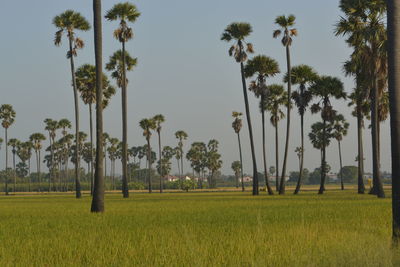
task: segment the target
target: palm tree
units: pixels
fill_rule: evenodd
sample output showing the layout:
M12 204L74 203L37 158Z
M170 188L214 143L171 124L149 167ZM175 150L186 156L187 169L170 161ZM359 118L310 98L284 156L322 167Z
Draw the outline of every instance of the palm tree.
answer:
M162 163L162 159L161 142L161 132L162 126L161 128L161 123L165 122L165 119L163 115L162 114L158 114L153 117L154 122L155 120L156 126L156 130L158 135L159 151L159 162ZM162 179L162 175L160 173L160 193L162 193L163 189Z
M181 169L180 171L181 175L181 179L182 181L184 177L183 160L183 141L187 139L188 137L187 133L182 130L180 130L175 133L175 136L178 140L178 146L180 154L181 166L180 165Z
M232 161L231 167L235 174L236 182L236 188L239 188L239 178L241 171L241 165L240 161L234 161L233 163Z
M276 167L275 165L276 175L276 189L278 192L280 187L279 184L279 129L279 121L286 116L280 106L285 106L288 104L287 99L287 93L282 85L274 84L268 86L268 97L262 105L267 110L271 113L270 122L274 126L275 130L275 161Z
M349 125L349 123L347 122L342 114L339 114L334 117L333 126L333 134L332 132L333 137L337 140L338 144L339 155L340 169L341 189L342 190L344 190L343 178L342 169L343 168L342 163L341 142L342 141L344 136L346 136L348 131Z
M93 104L96 104L96 67L89 64L85 64L78 68L75 74L76 77L77 89L80 94L83 101L89 108L90 142L91 147L90 151L94 151L93 146L93 129L92 108ZM102 107L104 110L107 106L112 96L115 95L116 89L112 86L111 86L107 76L103 73L102 90L103 93L102 98ZM93 165L94 161L93 160L94 156L92 155L90 163L91 190L91 194L93 193L94 179Z
M398 169L400 156L400 127L399 123L400 121L398 109L400 101L399 89L400 85L399 69L398 62L400 62L399 54L400 44L399 34L400 24L400 2L393 0L387 0L387 6L388 14L387 18L388 32L388 57L389 83L391 124L391 136L392 166L392 199L393 221L392 226L393 232L392 236L395 243L397 246L400 236L400 194L399 190L400 186L399 182L400 170Z
M51 189L51 182L52 178L53 180L55 179L54 174L54 146L56 134L56 132L59 128L60 127L58 123L58 121L53 120L49 118L48 118L44 120L45 125L45 130L48 131L49 137L50 146L51 158L50 170L49 183L49 193Z
M318 78L317 73L310 66L304 65L300 65L292 68L291 71L291 84L299 84L299 90L292 93L292 98L296 106L297 106L301 121L301 139L299 177L296 188L293 194L298 194L300 190L302 182L304 161L304 118L305 112L312 98L312 96L307 87ZM288 82L288 76L286 73L285 79L284 77L285 82Z
M113 6L106 14L105 18L110 21L114 21L118 20L120 22L120 26L114 32L114 36L122 45L122 52L121 54L122 62L121 70L122 70L120 78L121 78L122 100L122 121L123 126L122 151L123 189L123 198L129 198L129 192L127 174L127 138L128 134L127 129L127 94L126 63L126 58L125 43L134 37L133 30L128 26L128 22L134 23L140 14L137 10L136 6L128 2L123 3L119 3Z
M103 124L102 87L103 89L102 79L96 79L96 97L98 100L96 103L96 163L94 184L93 197L91 205L91 212L104 212L104 188L103 163L102 158L103 160ZM102 44L102 37L101 0L93 0L94 26L94 37L95 53L96 77L103 77Z
M32 144L29 140L28 142L20 142L20 143L17 148L17 154L24 166L28 166L28 173L27 171L28 179L28 191L30 191L30 183L31 185L30 176L30 163L28 163L29 165L26 164L27 161L30 161L31 154Z
M156 123L154 119L142 119L139 123L140 126L143 130L143 135L146 139L147 143L147 150L148 170L148 179L149 193L153 192L152 191L151 174L151 162L152 164L151 155L151 149L150 140L152 133L151 131L156 129L157 127Z
M297 29L291 28L295 23L295 15L289 15L288 17L282 16L278 16L275 20L275 24L279 25L282 29L275 30L272 37L276 38L283 34L283 37L281 41L286 50L287 66L287 73L288 77L291 77L291 66L290 51L290 47L292 43L292 37L297 36ZM279 194L285 194L285 180L287 160L289 143L290 125L290 117L291 105L289 104L287 106L287 123L286 140L284 158L282 170L281 182L280 183ZM291 101L291 79L288 79L288 89L287 91L288 103L292 102Z
M38 181L39 185L38 190L40 193L41 189L41 176L40 172L41 154L42 145L41 142L47 139L45 137L42 133L34 133L29 138L33 145L33 148L35 152L36 156L36 160L38 177Z
M232 127L237 135L238 139L238 143L240 159L241 169L240 167L241 173L241 180L242 192L246 191L245 190L244 183L243 165L242 154L241 144L240 133L242 126L242 118L241 120L242 113L240 112L233 111L232 114L232 118L233 116L234 120L232 123Z
M235 58L236 62L240 64L243 94L244 96L245 109L249 133L253 167L253 195L259 195L257 165L256 160L254 143L250 111L244 69L244 64L247 60L247 53L254 53L253 46L252 44L245 41L245 38L249 36L252 31L251 25L247 23L233 23L228 25L221 36L221 40L227 42L234 41L234 44L230 47L229 52L229 56L233 56Z
M106 179L107 173L107 144L110 138L109 134L105 132L103 134L103 139L102 137L103 143L103 145L102 143L104 150L104 176Z
M90 29L90 25L88 21L79 13L72 10L68 10L63 13L57 16L53 20L53 24L57 27L58 31L56 32L54 42L56 46L60 46L62 38L63 33L66 32L69 43L69 49L67 53L67 57L70 61L71 72L72 78L72 84L74 97L75 109L75 134L76 144L75 155L76 159L75 168L75 178L76 194L76 198L81 198L81 190L79 176L79 146L78 142L79 128L79 113L77 85L76 86L75 72L74 59L77 55L77 50L84 48L84 42L79 38L75 36L75 30L87 31Z
M321 183L320 194L322 194L325 189L325 181L326 175L329 171L330 168L326 161L326 156L324 151L330 144L332 136L332 126L330 121L328 124L321 122L317 122L311 125L311 131L309 134L309 138L314 148L318 149L320 151L321 163L320 171L321 179Z
M110 177L111 181L111 187L113 191L115 188L115 161L117 157L118 147L118 146L120 143L120 141L116 138L109 138L108 142L109 140L110 145L107 149L108 153L111 163Z
M269 184L268 171L266 157L266 144L265 121L266 103L265 103L268 93L268 88L266 84L266 78L273 77L280 72L278 63L273 59L263 55L259 55L248 61L245 67L244 73L247 78L251 77L256 76L256 80L252 81L250 84L249 90L254 92L255 96L260 99L260 109L262 116L262 128L263 150L263 160L265 181L267 190L270 195L273 195L273 191Z
M14 123L16 115L16 113L11 105L7 104L4 104L0 106L0 118L2 121L2 126L5 130L5 135L6 153L5 168L7 176L6 175L5 182L5 194L8 195L8 171L7 173L8 167L8 128Z
M386 75L387 67L387 52L386 47L387 35L384 20L386 13L386 5L384 1L370 1L366 0L358 1L351 1L341 0L340 7L345 14L337 24L336 29L336 35L348 35L347 43L355 48L354 54L361 56L362 64L360 65L366 75L367 88L371 101L371 128L373 161L373 187L370 193L375 194L380 198L385 198L380 175L379 140L379 116L378 112L379 106L379 101L384 87L382 81Z
M326 76L322 76L316 80L310 88L310 91L315 98L317 98L318 102L312 105L311 109L312 113L320 112L323 123L322 152L322 170L326 163L326 146L327 148L326 140L329 139L327 131L328 126L327 123L333 122L336 115L336 111L333 108L330 100L332 97L336 99L345 99L346 95L343 84L338 78ZM321 171L322 176L321 179L321 185L319 190L319 194L323 194L325 187L325 182L326 174L324 171Z
M15 138L11 138L8 142L8 146L11 146L12 150L13 158L13 172L14 182L13 191L15 194L16 190L16 158L17 148L20 144L20 142L19 140Z

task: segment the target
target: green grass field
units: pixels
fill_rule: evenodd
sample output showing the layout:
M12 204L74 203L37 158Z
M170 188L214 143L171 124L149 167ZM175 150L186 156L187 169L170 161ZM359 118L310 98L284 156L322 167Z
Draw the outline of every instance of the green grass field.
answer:
M353 191L330 191L321 196L310 190L298 196L267 196L264 191L261 196L252 197L249 192L226 192L200 193L132 194L130 199L124 199L118 194L106 195L106 214L89 214L90 199L87 195L81 200L74 199L73 195L41 195L0 197L0 266L189 266L397 266L392 263L390 198L381 200L369 195L360 196Z

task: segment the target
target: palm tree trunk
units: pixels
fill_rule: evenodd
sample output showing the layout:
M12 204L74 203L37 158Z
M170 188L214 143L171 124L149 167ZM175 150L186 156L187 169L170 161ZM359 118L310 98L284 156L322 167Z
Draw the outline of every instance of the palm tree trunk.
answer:
M8 180L9 176L8 167L8 128L5 128L5 137L6 153L6 162L5 167L6 165L5 171L6 169L5 186L5 195L9 195L8 188Z
M36 151L36 155L37 167L38 185L38 191L41 192L41 182L40 167L40 155L39 153L41 152Z
M378 87L377 80L378 79L374 78L374 85L372 90L371 109L371 122L372 126L371 130L372 138L373 163L373 187L370 192L372 194L376 194L380 198L384 198L385 196L380 175L380 161L379 157L378 130L378 101L377 97L379 93L378 92ZM377 77L376 73L374 77Z
M79 176L79 162L80 164L79 155L79 144L79 102L77 88L76 86L75 71L73 55L72 50L73 52L72 43L72 36L69 36L69 41L70 61L71 71L74 97L75 111L75 143L76 147L75 152L75 180L76 194L76 198L81 198L81 188Z
M28 192L31 192L31 159L29 156L28 165Z
M181 176L183 181L185 177L182 176L184 176L183 161L183 146L182 144L181 151Z
M321 172L321 181L320 188L318 194L323 194L325 189L325 185L326 173L325 168L326 170L326 142L325 144L326 136L326 121L324 118L323 123L323 136L322 153Z
M51 190L51 180L55 178L53 178L54 174L54 157L53 144L53 140L52 140L50 132L49 133L50 148L51 152L51 160L49 178L49 189L48 191L50 194Z
M160 170L162 169L161 166L162 157L161 150L161 136L159 131L158 130L158 135L159 151L159 158ZM162 170L160 173L160 193L164 192L163 191L163 183L162 174L161 176Z
M91 212L104 212L104 187L103 164L102 158L104 157L103 152L103 109L102 100L103 94L102 75L102 25L101 4L101 0L93 0L94 24L94 36L95 50L96 72L96 134L96 163L95 172L93 193L93 197L91 205Z
M357 122L358 142L358 193L360 194L364 194L365 192L365 188L363 179L364 175L364 165L363 144L363 135L362 131L363 127L363 121L361 109L361 104L359 100L357 100Z
M122 41L122 53L123 57L122 62L122 125L122 136L122 173L123 171L122 178L122 191L124 199L129 197L129 192L127 174L128 173L127 168L127 96L126 73L126 69L125 64L126 66L125 49L125 41Z
M276 178L275 176L276 184L276 191L279 191L279 136L278 121L276 121L275 128L275 152L276 170Z
M243 165L242 154L241 143L240 134L238 131L237 135L238 139L239 153L240 157L241 173L241 180L242 192L246 191L245 190L243 178L244 178L243 171Z
M304 114L301 114L301 150L300 167L299 178L297 184L294 194L298 194L300 190L302 183L303 174L304 158Z
M242 83L244 98L246 114L247 121L249 133L250 142L253 167L253 187L252 194L255 195L259 195L259 185L258 178L257 165L256 160L254 143L252 126L251 119L249 104L247 90L246 82L244 72L244 66L243 62L240 63L241 73Z
M281 178L279 192L279 194L284 194L285 192L285 183L286 169L288 153L290 132L290 122L291 104L290 106L291 100L291 79L289 78L288 81L288 96L287 117L287 122L286 137L285 150ZM291 77L291 67L290 50L288 44L286 47L287 65L288 78Z
M149 193L152 193L152 189L151 172L151 151L150 140L151 139L147 138L148 150L147 154L148 166L148 179Z
M16 189L16 167L15 158L15 154L16 152L14 147L13 149L13 168L14 172L13 173L14 180L13 191L15 195Z
M93 150L93 128L92 109L92 105L93 104L89 103L89 110L90 128L90 151L91 155L90 162L90 189L91 195L93 195L94 185L94 169L93 171L94 162L93 157L94 159Z
M273 195L273 191L271 187L270 188L268 173L266 158L266 142L265 118L265 112L266 111L262 110L262 131L263 149L263 158L264 172L266 188L268 192L269 195ZM262 94L261 99L261 103L264 103L264 98L265 98L264 94Z
M342 162L341 144L339 140L338 143L339 156L340 168L340 174L341 186L341 190L344 190L343 176L342 169L343 169Z
M400 36L399 38L400 30L400 3L396 0L387 0L388 20L388 51L389 87L390 109L391 137L392 167L392 203L393 221L392 226L393 232L392 239L397 246L400 238L400 172L399 166L400 162L400 95L400 68L398 64L400 63Z

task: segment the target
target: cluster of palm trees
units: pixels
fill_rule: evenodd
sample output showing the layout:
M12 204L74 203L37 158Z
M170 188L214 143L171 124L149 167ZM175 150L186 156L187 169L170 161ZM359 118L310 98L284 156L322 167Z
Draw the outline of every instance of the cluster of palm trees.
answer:
M382 182L380 178L380 123L386 120L389 112L387 51L385 44L387 40L387 33L384 20L386 13L386 5L384 1L354 1L342 0L339 5L344 14L335 27L336 35L344 35L348 37L346 41L354 50L348 61L343 64L344 74L354 76L356 85L350 96L346 94L342 83L338 78L318 74L312 67L305 65L291 66L290 49L294 38L299 32L294 28L295 20L294 15L276 17L275 23L280 27L272 34L274 38L282 36L281 42L285 49L287 62L287 70L282 81L287 84L287 91L281 84L268 84L267 80L281 72L278 63L273 59L264 55L258 55L248 60L248 54L254 53L253 45L245 41L252 31L251 25L247 23L233 23L227 26L222 35L221 40L234 43L229 50L229 55L234 57L240 65L242 84L253 165L253 194L258 195L258 183L256 157L254 146L252 125L247 90L251 90L260 101L259 107L262 115L263 163L266 187L269 194L274 194L269 182L266 155L265 122L265 113L269 111L271 123L275 129L275 145L276 157L275 161L276 189L280 194L285 194L285 182L290 131L290 117L293 104L297 107L301 124L300 135L301 145L295 149L299 159L299 177L294 194L299 193L302 182L304 166L304 117L309 106L312 114L320 114L321 121L312 125L309 137L312 145L321 152L321 180L319 194L324 193L327 170L326 150L332 139L337 140L339 149L339 160L342 168L341 142L349 127L343 115L338 112L331 103L332 99L343 100L350 99L349 105L355 105L353 115L357 117L358 137L358 193L365 193L363 174L364 170L363 163L364 159L362 133L365 118L371 118L371 132L373 143L373 186L370 193L375 194L379 197L384 197ZM280 172L278 122L285 117L287 121L285 146L282 167ZM239 133L242 126L241 112L233 112L234 120L232 126L238 136L241 168L242 162L240 137ZM298 85L297 91L292 92L292 85ZM340 186L344 189L342 178ZM248 78L252 79L247 87ZM286 114L282 108L286 107Z

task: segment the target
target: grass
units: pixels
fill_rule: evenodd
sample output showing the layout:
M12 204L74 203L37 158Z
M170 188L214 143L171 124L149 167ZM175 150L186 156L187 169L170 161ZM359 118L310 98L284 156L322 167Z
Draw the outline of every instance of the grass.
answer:
M86 196L80 200L74 199L72 195L41 195L0 197L0 266L210 266L397 266L392 262L390 198L381 200L369 195L358 195L353 191L340 192L335 190L321 196L312 191L305 192L300 195L268 196L264 194L254 198L247 192L230 192L143 194L132 194L130 199L124 199L118 194L106 195L106 214L89 214L90 198Z

